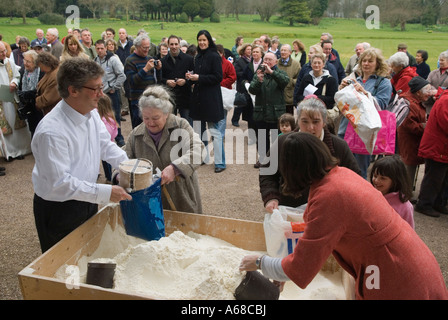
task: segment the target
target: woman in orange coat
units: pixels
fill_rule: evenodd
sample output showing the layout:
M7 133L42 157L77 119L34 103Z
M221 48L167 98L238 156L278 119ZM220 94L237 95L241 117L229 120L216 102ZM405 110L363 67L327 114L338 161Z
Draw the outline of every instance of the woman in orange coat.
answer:
M267 277L280 281L291 280L301 288L305 288L321 269L331 253L343 268L355 278L356 299L448 299L448 294L440 268L433 254L416 233L394 210L383 196L369 183L351 170L337 166L337 160L332 157L327 147L315 136L305 133L292 133L285 140L282 155L282 172L285 178L284 191L293 195L299 195L304 188L310 187L309 199L304 216L306 227L303 235L299 240L293 253L283 258L253 255L244 257L239 270L253 271L260 268Z

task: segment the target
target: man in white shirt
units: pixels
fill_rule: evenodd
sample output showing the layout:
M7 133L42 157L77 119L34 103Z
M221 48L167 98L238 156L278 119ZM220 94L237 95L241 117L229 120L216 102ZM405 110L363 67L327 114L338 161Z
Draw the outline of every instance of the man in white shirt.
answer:
M98 209L98 204L105 204L133 198L121 187L116 185L98 184L97 180L101 160L107 161L116 169L121 162L128 159L126 153L110 140L110 136L96 109L98 101L103 95L102 77L104 72L100 66L93 61L80 58L73 58L65 62L60 66L57 77L59 93L63 99L39 124L32 141L32 149L35 159L35 165L32 175L32 179L35 192L34 203L34 212L36 225L42 250L44 252L96 213Z

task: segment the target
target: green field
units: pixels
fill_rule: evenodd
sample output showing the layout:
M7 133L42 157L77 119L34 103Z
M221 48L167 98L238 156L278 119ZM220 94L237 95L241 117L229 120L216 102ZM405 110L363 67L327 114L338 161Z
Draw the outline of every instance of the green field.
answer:
M420 25L407 25L406 31L402 32L397 28L393 29L384 24L377 30L370 30L366 28L364 20L358 19L340 19L324 18L318 26L306 25L296 25L292 27L275 17L269 23L261 22L258 15L240 15L240 21L222 16L221 23L211 23L206 20L202 22L197 20L187 24L175 22L143 21L132 21L126 25L126 21L103 19L99 20L81 19L80 28L88 27L93 33L93 40L98 39L106 27L113 27L117 32L120 27L125 27L130 35L135 35L140 28L144 28L150 35L153 42L158 43L162 37L174 34L182 37L191 43L195 43L196 35L199 30L204 29L209 30L213 37L227 48L232 48L235 37L242 35L248 43L262 34L278 35L282 43L291 43L295 39L299 39L304 43L308 50L309 46L318 42L322 32L330 32L334 37L334 46L339 52L344 66L352 54L356 43L365 41L382 50L386 58L396 52L397 44L403 42L407 43L409 52L414 55L418 49L424 49L428 51L429 57L428 63L432 70L436 68L438 56L441 52L448 49L448 26L439 26L428 29ZM16 35L27 36L31 40L35 38L35 29L39 27L45 30L53 26L41 25L36 18L27 18L27 24L23 26L21 18L0 18L0 32L6 42L13 43ZM60 33L64 37L66 26L58 26Z

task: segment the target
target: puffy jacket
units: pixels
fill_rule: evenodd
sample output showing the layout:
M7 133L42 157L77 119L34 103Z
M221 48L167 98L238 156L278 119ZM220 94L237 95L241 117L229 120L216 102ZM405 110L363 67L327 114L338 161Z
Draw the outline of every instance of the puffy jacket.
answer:
M106 56L102 59L98 56L94 57L94 61L100 65L104 71L104 74L102 79L104 88L103 91L106 93L112 90L119 90L126 80L126 76L124 72L124 68L118 56L112 53L107 52Z
M414 67L408 66L400 71L399 73L394 75L391 80L391 82L396 92L400 90L404 93L408 92L410 89L408 84L411 79L418 75L416 72L416 67Z
M286 112L286 108L284 96L284 90L288 84L290 79L286 73L275 66L272 74L265 74L263 82L259 81L257 74L255 74L249 88L249 93L256 95L253 117L254 121L263 121L271 123L276 123L281 115Z
M432 109L426 125L420 145L418 155L423 158L432 160L443 163L448 163L448 91L445 91L435 103Z

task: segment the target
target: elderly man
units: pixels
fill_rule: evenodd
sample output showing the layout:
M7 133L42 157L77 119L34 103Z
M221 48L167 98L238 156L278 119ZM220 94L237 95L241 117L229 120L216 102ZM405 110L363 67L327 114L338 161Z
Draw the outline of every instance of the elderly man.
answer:
M59 33L57 28L49 28L47 31L46 35L47 45L50 49L50 53L54 56L59 60L62 53L64 47L63 46L60 42L58 38L59 37Z
M81 37L82 41L81 44L86 54L93 60L96 56L97 54L92 42L92 35L89 29L88 28L84 28L81 32Z
M38 28L37 30L36 28L36 36L37 38L31 41L31 47L33 47L38 44L40 45L47 44L47 40L44 36L44 31L42 29Z
M175 108L173 111L176 115L178 111L181 117L187 119L192 126L192 121L189 115L189 105L191 93L191 83L185 79L185 75L188 71L192 71L194 68L194 58L191 56L184 53L180 50L180 40L177 36L173 35L168 38L169 54L162 59L162 83L171 88L175 98Z
M147 35L143 33L136 38L134 42L135 50L126 60L125 66L124 68L127 80L130 87L130 107L129 105L131 116L132 128L134 128L142 122L138 106L138 100L145 89L150 85L161 82L161 76L162 62L148 55L150 48L150 39Z
M119 126L117 135L115 140L120 147L124 146L125 142L121 130L121 106L120 91L122 86L126 79L124 72L124 68L118 56L112 53L107 51L104 39L101 39L95 42L95 48L98 56L94 58L94 61L100 65L104 71L103 80L103 92L108 95L111 100L116 120Z
M278 64L278 68L286 72L289 78L289 82L287 86L284 91L285 100L286 106L286 112L291 113L289 114L294 114L294 105L293 101L294 95L294 90L299 73L300 73L301 67L300 61L295 60L291 58L292 50L291 46L288 44L283 44L280 49L280 60Z
M11 161L15 159L23 159L25 155L29 154L31 151L30 145L31 137L26 121L20 119L17 114L17 110L16 106L18 99L16 92L20 80L20 76L18 68L13 61L6 57L7 50L4 44L0 41L0 85L4 86L9 89L9 97L3 97L3 99L0 103L0 153L7 161Z
M116 169L121 162L128 159L126 153L113 142L96 109L99 100L103 95L102 77L104 72L100 66L93 61L80 58L74 58L66 61L60 66L57 77L59 94L63 98L53 110L42 119L35 133L32 143L32 149L35 159L35 165L32 175L32 179L35 193L34 200L34 211L36 226L42 250L44 252L96 213L98 209L98 204L106 204L132 198L123 188L117 185L98 184L99 164L101 160L107 161Z
M290 80L286 72L278 68L277 64L278 60L275 54L269 52L265 54L261 68L258 68L249 88L249 92L256 96L253 118L256 123L257 131L259 162L255 167L265 164L265 157L270 147L270 138L271 130L278 131L278 118L286 112L286 108L284 94L284 90L288 85ZM273 141L278 135L278 133L271 137Z
M351 56L346 66L345 71L346 76L350 76L354 71L355 73L355 67L357 66L359 57L366 49L370 48L370 44L366 42L362 42L364 43L358 43L355 47L355 54ZM352 76L355 78L358 76Z

